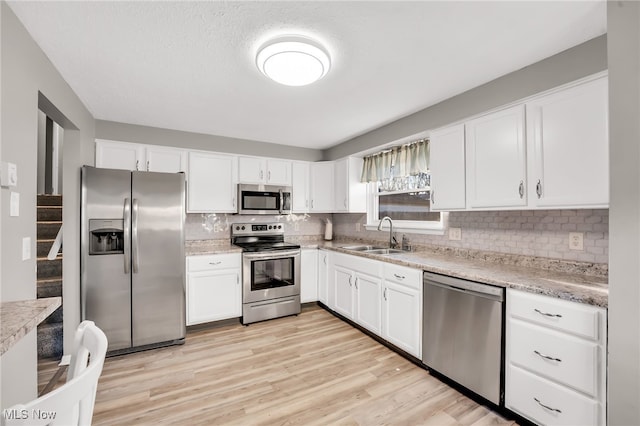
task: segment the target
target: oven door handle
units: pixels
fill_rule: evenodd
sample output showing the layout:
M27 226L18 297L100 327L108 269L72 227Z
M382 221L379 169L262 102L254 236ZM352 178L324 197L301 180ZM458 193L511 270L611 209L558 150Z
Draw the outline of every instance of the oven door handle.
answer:
M299 248L295 250L288 250L274 251L259 253L243 253L243 258L250 260L261 260L278 259L295 256L299 256L301 252L300 252Z
M284 204L283 190L281 189L279 189L279 213L282 214L283 214Z

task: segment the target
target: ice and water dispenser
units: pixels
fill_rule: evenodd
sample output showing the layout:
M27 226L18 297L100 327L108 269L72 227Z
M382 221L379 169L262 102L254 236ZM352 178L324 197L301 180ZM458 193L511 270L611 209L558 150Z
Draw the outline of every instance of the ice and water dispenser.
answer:
M124 221L121 219L89 219L89 226L90 241L89 254L91 255L123 254L124 250Z

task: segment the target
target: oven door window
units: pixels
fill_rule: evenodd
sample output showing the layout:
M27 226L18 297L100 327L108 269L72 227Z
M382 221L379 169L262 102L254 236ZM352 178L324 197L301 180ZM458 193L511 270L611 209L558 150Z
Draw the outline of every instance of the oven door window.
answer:
M263 260L255 260L251 262L251 290L256 291L294 285L294 257Z
M279 193L269 192L243 191L242 194L242 210L270 210L279 211L280 208L279 203Z

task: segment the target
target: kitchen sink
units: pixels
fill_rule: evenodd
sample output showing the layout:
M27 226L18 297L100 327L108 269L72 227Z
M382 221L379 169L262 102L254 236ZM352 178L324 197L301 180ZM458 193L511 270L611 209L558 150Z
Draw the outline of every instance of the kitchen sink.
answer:
M396 254L405 253L405 251L398 249L382 248L377 249L365 250L365 253L374 254L386 255L389 254Z
M374 250L382 250L386 249L384 247L368 245L355 245L353 246L344 246L341 248L348 250L363 252L368 252Z

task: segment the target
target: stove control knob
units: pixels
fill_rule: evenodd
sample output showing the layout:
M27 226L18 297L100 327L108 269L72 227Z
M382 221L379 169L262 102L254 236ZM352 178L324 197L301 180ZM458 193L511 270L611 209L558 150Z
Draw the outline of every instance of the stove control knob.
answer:
M245 230L245 226L242 226L241 229L244 230Z
M270 226L269 224L268 229L272 229L273 228L271 224Z
M236 226L236 230L239 230L241 228L238 226Z
M278 225L278 229L281 229L282 227L282 225Z

